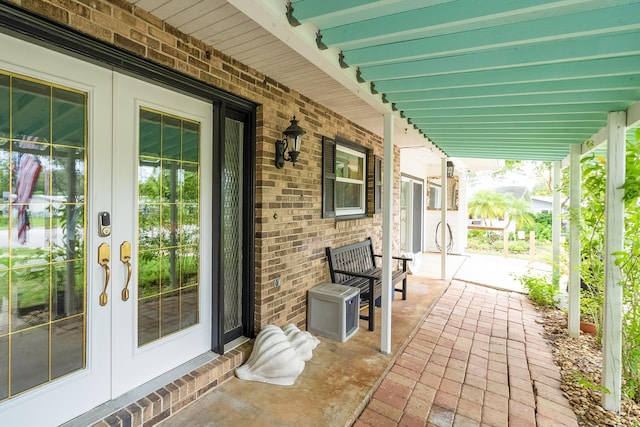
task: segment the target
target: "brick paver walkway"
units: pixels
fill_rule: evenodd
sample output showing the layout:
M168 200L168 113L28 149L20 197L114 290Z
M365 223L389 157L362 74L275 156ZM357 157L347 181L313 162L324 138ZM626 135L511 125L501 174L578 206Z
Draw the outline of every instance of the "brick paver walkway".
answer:
M577 426L576 417L560 388L559 368L553 363L551 347L542 336L541 317L524 295L485 287L454 280L411 340L377 390L354 426L515 426Z

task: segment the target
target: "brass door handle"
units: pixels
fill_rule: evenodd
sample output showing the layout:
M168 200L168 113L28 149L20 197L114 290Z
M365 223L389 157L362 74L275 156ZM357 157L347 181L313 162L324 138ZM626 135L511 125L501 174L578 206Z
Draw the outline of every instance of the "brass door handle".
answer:
M131 242L126 241L121 244L120 249L120 258L121 262L125 264L127 268L127 277L125 286L121 294L123 302L129 300L129 291L128 287L132 273L132 266L130 262L131 258Z
M102 266L105 271L105 281L102 293L101 292L99 302L101 306L105 306L108 302L108 298L107 289L110 277L110 270L109 266L110 256L110 246L106 243L101 243L98 249L98 264Z

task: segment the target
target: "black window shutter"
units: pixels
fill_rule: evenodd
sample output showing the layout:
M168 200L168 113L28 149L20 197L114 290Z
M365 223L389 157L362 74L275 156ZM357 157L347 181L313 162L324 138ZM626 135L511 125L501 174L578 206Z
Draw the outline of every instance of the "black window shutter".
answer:
M336 144L334 140L325 136L323 137L322 154L322 171L323 177L322 192L323 196L322 201L322 218L333 218L336 216L335 205L335 184L336 176L335 172L336 164Z
M377 214L382 212L382 190L383 186L382 173L382 158L378 156L374 156L374 212Z

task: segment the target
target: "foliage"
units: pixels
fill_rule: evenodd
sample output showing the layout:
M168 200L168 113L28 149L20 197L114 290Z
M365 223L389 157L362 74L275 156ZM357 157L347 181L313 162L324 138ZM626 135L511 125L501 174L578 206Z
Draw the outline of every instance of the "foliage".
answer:
M534 225L534 220L530 210L530 206L528 202L523 200L519 200L508 194L500 193L490 190L482 190L477 192L468 204L468 211L471 216L475 218L482 218L483 224L487 225L487 219L491 224L494 220L508 218L507 228L513 220L519 228Z
M527 273L520 276L514 276L517 281L519 281L522 286L528 293L528 298L538 305L546 307L554 307L556 304L556 298L558 294L558 288L553 285L551 278L547 275L533 275L530 270Z
M506 195L490 190L482 190L477 192L468 204L468 211L471 216L475 218L482 218L483 224L487 225L486 221L489 220L491 222L494 220L503 218L508 205L506 198Z
M529 202L521 199L517 199L508 196L506 199L507 201L507 207L505 213L508 218L508 222L506 226L507 228L512 221L516 223L516 227L520 229L527 227L533 226L535 222L533 215L532 215Z
M599 384L593 383L595 382L586 376L580 371L578 369L570 371L569 378L574 382L578 384L582 387L603 393L609 393L609 390L605 387Z
M640 133L636 132L636 142L627 141L626 180L624 185L625 223L624 250L613 254L616 258L616 265L620 266L622 277L620 284L623 288L622 363L624 382L623 391L630 397L637 401L640 397L640 272L638 268L640 261L640 245L637 236L640 236L640 206L637 199L640 194ZM585 208L581 210L581 234L582 258L580 273L584 284L581 301L581 307L589 317L593 318L597 325L602 323L602 317L604 297L604 266L606 171L606 159L598 155L591 155L582 160L582 203Z
M529 252L530 248L529 242L525 240L518 240L514 241L510 241L508 244L508 250L510 254L526 254ZM496 250L502 253L504 246L503 240L498 240L491 246Z
M523 227L523 229L527 234L531 231L534 231L536 240L539 241L552 241L552 214L548 213L538 213L533 215L533 224Z

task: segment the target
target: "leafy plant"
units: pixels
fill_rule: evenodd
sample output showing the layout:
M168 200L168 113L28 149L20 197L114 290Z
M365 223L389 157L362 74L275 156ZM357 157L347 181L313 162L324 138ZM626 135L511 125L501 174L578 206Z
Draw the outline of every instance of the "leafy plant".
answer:
M551 278L547 275L534 275L529 270L526 274L519 276L514 276L528 293L528 298L539 306L550 307L554 307L556 304L556 298L558 294L558 290L556 286L553 285Z
M636 132L636 141L627 141L626 180L624 185L625 223L624 250L613 254L616 258L616 265L620 267L622 278L619 285L623 287L622 356L623 392L637 401L640 399L640 275L639 267L640 263L640 207L638 200L640 193L640 132ZM581 306L585 314L593 318L597 325L601 323L604 298L604 260L605 222L606 160L603 156L591 155L582 160L582 202L586 208L581 210L581 233L582 259L580 270L583 283Z
M610 393L609 389L601 385L596 383L591 379L578 370L573 370L569 375L569 379L584 388L593 390L598 391L602 393Z

